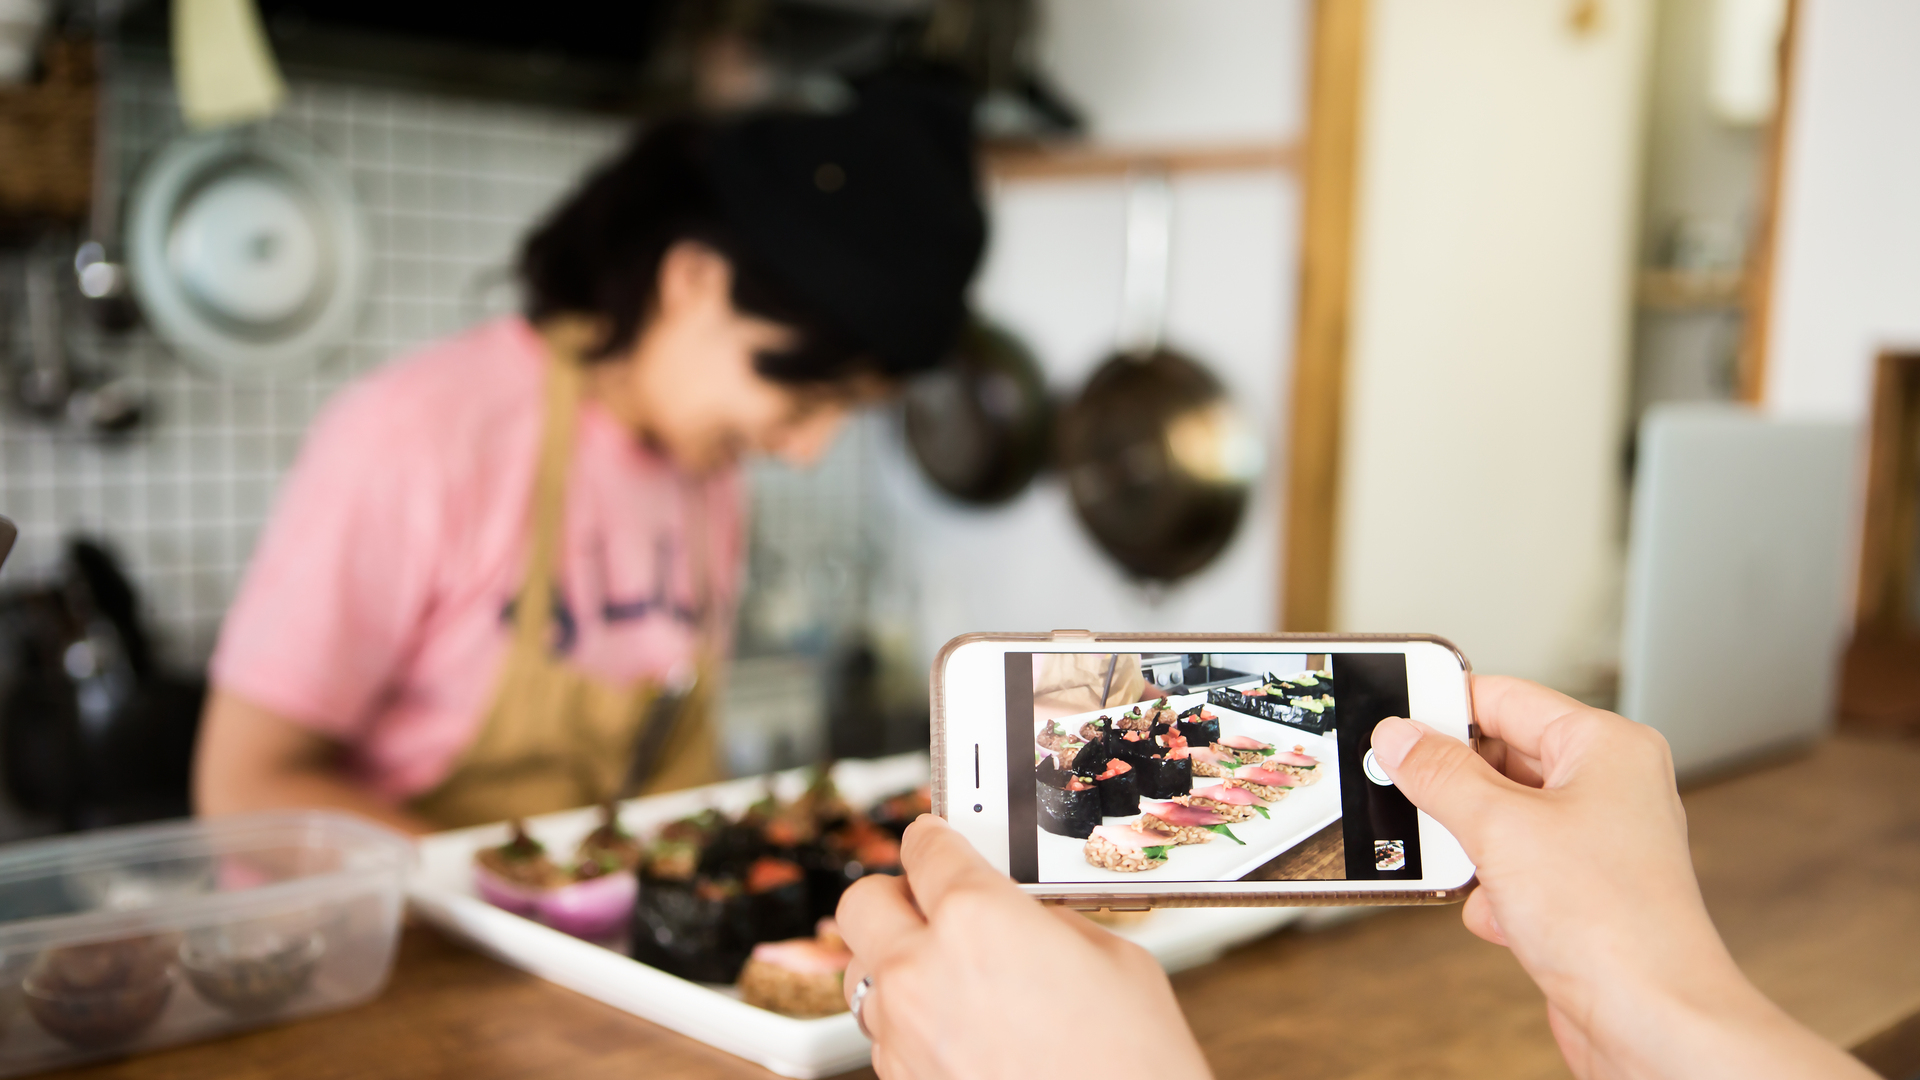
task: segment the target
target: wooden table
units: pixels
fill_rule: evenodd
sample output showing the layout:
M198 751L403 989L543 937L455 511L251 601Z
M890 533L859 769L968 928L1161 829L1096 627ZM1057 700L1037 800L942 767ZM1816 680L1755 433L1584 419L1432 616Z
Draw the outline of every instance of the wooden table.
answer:
M1763 990L1825 1037L1852 1049L1893 1080L1920 1078L1920 744L1836 739L1799 758L1687 793L1696 862L1709 905L1734 954ZM1548 1032L1539 996L1508 954L1465 933L1455 907L1389 910L1317 932L1284 931L1174 979L1182 1004L1219 1075L1286 1075L1293 1078L1563 1077L1567 1074ZM466 951L428 929L414 928L405 936L392 986L378 1002L346 1013L63 1074L74 1077L168 1080L172 1078L450 1078L482 1080L513 1078L768 1077L759 1067Z

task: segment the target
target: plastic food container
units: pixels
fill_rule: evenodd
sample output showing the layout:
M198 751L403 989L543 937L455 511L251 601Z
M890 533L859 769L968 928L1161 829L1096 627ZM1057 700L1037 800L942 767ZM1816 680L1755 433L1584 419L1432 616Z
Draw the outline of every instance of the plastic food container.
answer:
M288 812L122 828L0 848L0 1076L19 1075L95 1058L134 1053L355 1005L376 996L389 978L414 848L406 837L354 817L326 812Z

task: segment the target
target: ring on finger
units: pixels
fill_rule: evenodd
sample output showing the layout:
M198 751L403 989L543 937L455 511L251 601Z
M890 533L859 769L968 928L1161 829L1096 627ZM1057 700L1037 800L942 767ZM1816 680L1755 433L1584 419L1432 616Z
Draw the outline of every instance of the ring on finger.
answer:
M849 1008L862 1034L873 1042L873 1035L868 1029L862 1014L864 1006L873 989L873 978L869 975L862 978L855 988L849 1002Z

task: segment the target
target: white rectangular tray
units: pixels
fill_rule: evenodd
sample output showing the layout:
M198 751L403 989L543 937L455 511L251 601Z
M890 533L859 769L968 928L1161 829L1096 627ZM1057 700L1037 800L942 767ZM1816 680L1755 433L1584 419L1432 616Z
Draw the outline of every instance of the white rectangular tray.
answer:
M1200 845L1184 845L1173 850L1165 865L1143 872L1118 872L1089 865L1083 853L1086 841L1040 830L1037 837L1038 877L1041 883L1072 883L1205 882L1237 881L1341 819L1342 809L1335 733L1314 734L1216 705L1209 707L1220 723L1222 736L1247 735L1285 750L1297 747L1320 761L1315 783L1294 789L1278 802L1265 806L1266 813L1229 826L1241 844L1223 837ZM1087 721L1118 711L1108 708L1061 718L1057 721L1067 732L1078 732ZM1177 712L1206 701L1205 692L1169 698L1169 705ZM1218 783L1218 779L1194 777L1195 788ZM1108 823L1131 824L1138 816L1102 819ZM1036 720L1036 732L1045 725Z
M479 849L504 843L508 834L504 823L435 834L419 840L419 868L409 887L415 909L428 920L508 964L791 1077L812 1080L861 1067L869 1062L869 1045L849 1014L810 1020L793 1019L747 1005L728 988L690 982L487 904L472 890L472 858ZM1115 931L1145 947L1170 971L1207 963L1235 944L1263 936L1298 917L1302 909L1273 908L1165 909L1146 913ZM770 785L783 798L794 798L806 785L804 769L770 776L735 781L623 803L620 821L643 838L665 824L710 806L736 814L764 795ZM927 757L916 754L869 761L841 761L833 777L848 800L858 807L927 781ZM598 822L598 810L586 808L529 819L529 833L556 852L570 852Z

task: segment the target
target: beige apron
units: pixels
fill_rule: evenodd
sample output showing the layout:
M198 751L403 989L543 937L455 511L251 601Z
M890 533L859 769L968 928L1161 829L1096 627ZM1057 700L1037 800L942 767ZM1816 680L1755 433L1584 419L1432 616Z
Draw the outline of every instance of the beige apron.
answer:
M412 802L411 810L439 828L450 828L542 813L639 793L672 790L717 780L716 748L711 722L715 607L700 528L706 521L705 485L696 485L686 521L700 623L693 685L677 692L649 680L626 685L599 680L556 659L551 652L553 600L560 567L567 482L583 379L576 351L561 345L559 334L550 334L543 434L533 493L531 541L522 591L514 608L513 637L479 733L443 784Z

